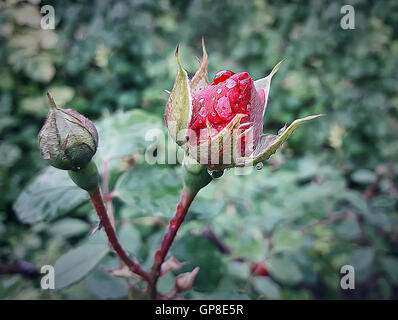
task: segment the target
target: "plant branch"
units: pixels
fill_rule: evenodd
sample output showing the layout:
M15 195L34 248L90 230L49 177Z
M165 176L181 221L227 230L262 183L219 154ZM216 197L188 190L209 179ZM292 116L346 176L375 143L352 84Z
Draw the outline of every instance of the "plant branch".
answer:
M150 294L152 298L157 298L157 290L156 288L158 279L160 275L161 266L163 263L179 229L184 220L189 208L197 193L198 192L191 192L186 188L184 186L181 196L180 200L178 204L176 212L174 216L170 221L168 229L166 233L163 238L160 249L156 252L153 265L151 269L151 281L148 287Z
M128 266L131 271L139 275L147 281L150 282L151 279L149 273L142 269L138 262L131 259L124 250L118 240L110 219L105 208L99 187L98 186L95 191L89 193L91 200L98 215L102 223L109 241L111 245L117 254L120 259Z
M0 275L3 274L19 274L25 277L32 279L38 278L40 276L40 272L38 271L34 265L25 261L18 261L18 262L11 264L4 263L0 262Z
M104 198L106 202L106 207L109 219L114 230L116 230L115 224L114 211L113 212L112 196L110 196L109 187L109 177L108 160L104 160L103 163L103 182ZM125 279L126 284L128 289L127 288L127 293L130 300L131 286L131 285L128 279ZM119 264L121 268L125 265L124 263L118 255Z
M109 177L108 164L108 160L104 160L103 163L103 184L104 196L106 203L107 212L114 230L115 228L115 223L113 211L112 201L112 197L109 196Z
M215 233L211 226L210 225L206 225L202 230L201 232L201 236L206 239L213 245L223 254L227 255L231 254L231 249L224 243L221 240Z

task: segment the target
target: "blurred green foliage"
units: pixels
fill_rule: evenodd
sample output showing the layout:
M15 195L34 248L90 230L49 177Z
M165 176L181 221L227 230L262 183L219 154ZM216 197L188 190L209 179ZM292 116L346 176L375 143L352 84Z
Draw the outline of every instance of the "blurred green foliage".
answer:
M153 142L145 139L146 130L159 127L164 131L163 112L167 94L162 90L171 88L176 72L174 48L180 42L184 67L192 74L197 66L194 56L201 54L200 41L204 34L209 55L209 76L221 69L246 70L256 79L265 76L280 59L287 59L273 81L265 122L266 131L275 132L285 124L309 114L326 113L327 117L303 125L296 131L283 150L274 155L263 170L240 176L232 169L199 193L171 252L180 260L189 262L181 269L160 278L160 290L165 293L173 286L175 274L201 266L194 290L185 294L185 298L224 299L275 299L398 298L398 191L397 187L398 157L398 3L394 1L287 1L193 0L67 1L54 1L56 30L40 30L40 7L48 2L7 0L1 4L0 19L0 234L0 261L6 263L25 260L37 266L54 263L61 279L56 285L61 291L40 291L39 282L16 276L0 276L0 298L12 299L33 298L127 298L126 283L103 272L118 266L117 259L108 251L103 232L87 236L97 220L85 193L74 187L64 172L45 167L37 149L37 135L47 111L45 92L49 90L59 105L74 108L96 122L100 133L100 145L96 160L102 171L104 161L109 162L110 186L116 197L113 202L119 236L123 245L148 267L178 200L181 183L179 167L170 165L148 165L143 162L144 152ZM340 290L340 268L346 264L354 265L356 272L356 290ZM343 30L340 26L340 7L349 3L355 7L355 30ZM251 273L254 263L263 263L270 275L262 276ZM228 250L220 251L213 238L205 232L209 228Z

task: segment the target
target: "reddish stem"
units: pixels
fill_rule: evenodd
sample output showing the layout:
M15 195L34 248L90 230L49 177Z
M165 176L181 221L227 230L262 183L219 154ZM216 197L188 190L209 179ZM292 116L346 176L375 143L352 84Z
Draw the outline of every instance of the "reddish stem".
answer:
M103 201L99 187L93 192L89 193L91 200L98 215L104 227L106 234L111 245L119 257L129 268L133 272L139 275L147 281L150 282L151 280L149 273L142 269L140 265L136 262L129 258L129 257L120 244L118 240L114 229L109 218L103 202Z
M156 286L158 279L160 275L161 266L164 261L176 235L180 227L184 220L190 206L196 195L196 193L189 192L186 188L184 188L181 195L180 201L179 201L175 215L171 220L169 224L169 228L163 238L160 249L156 252L153 265L151 269L151 282L149 283L149 287L152 298L156 298L157 294Z
M103 184L104 198L106 202L106 206L108 215L111 222L112 227L115 229L115 223L113 211L112 201L112 197L109 196L109 183L108 164L108 160L104 160L103 165Z

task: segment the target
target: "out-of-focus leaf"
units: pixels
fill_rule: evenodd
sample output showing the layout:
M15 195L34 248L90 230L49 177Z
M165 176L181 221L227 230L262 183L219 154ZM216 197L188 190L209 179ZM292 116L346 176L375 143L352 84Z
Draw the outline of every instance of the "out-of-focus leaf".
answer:
M200 299L209 300L250 300L250 297L246 294L237 293L231 292L217 292L215 293L203 296L200 296Z
M52 62L48 57L44 56L37 56L37 57L30 59L27 64L26 67L25 71L28 76L33 80L45 83L49 82L54 76L55 74L55 68Z
M338 235L342 238L348 240L353 240L359 237L360 233L360 229L358 224L357 221L353 220L345 220L338 224L338 225L336 229L336 234Z
M134 226L130 224L125 224L127 225L122 225L118 231L118 234L119 240L123 247L130 253L134 255L135 255L140 247L141 243L141 238L139 232Z
M200 193L196 196L195 200L192 204L190 210L192 214L191 218L195 219L199 219L210 220L222 212L222 210L225 205L225 197L221 194L217 193L219 186L218 184L213 182L214 183L209 184L206 188L202 189Z
M236 261L230 261L227 265L228 271L231 275L239 279L245 279L249 278L250 274L250 270L249 266L245 263L240 262Z
M175 278L172 273L166 273L166 274L162 276L159 280L158 285L158 289L160 293L165 294L172 290L175 284Z
M54 99L57 103L57 105L62 106L66 106L67 103L73 98L75 94L75 90L71 87L67 86L53 86L48 89L48 92L50 92ZM78 106L71 106L72 109L77 109ZM47 108L47 103L45 105Z
M7 278L0 281L0 299L4 300L13 299L23 285L23 280L18 276L10 276L12 277L7 277Z
M394 257L390 256L386 256L386 257L381 258L381 262L385 271L394 284L398 285L398 259Z
M194 289L198 291L211 291L215 289L225 271L225 267L220 254L219 251L206 240L197 236L187 235L177 241L171 250L174 256L180 261L185 261L188 263L179 270L179 273L188 272L192 271L196 267L200 267L200 270L195 280Z
M87 223L79 219L73 218L67 218L69 217L62 219L61 220L54 223L49 230L50 234L54 236L65 237L65 238L70 237L72 237L81 234L85 232L88 232L89 226Z
M56 261L54 266L55 272L55 289L63 289L83 279L104 257L108 253L109 249L107 245L99 243L86 243L76 248L72 249L62 256Z
M374 260L374 249L370 248L358 248L352 252L349 258L349 264L353 266L355 271L355 280L360 283L366 281L372 273L372 264Z
M356 271L361 271L369 267L372 262L373 262L374 256L374 250L371 248L359 248L355 250L354 250L351 255L349 260L350 264L354 267Z
M258 277L258 276L253 278L253 286L255 289L257 291L266 298L269 299L280 299L281 297L280 286L269 278L267 277Z
M118 181L115 188L115 195L129 205L133 207L135 214L155 216L171 216L174 212L178 202L181 189L181 182L174 169L151 166L140 165L135 167L131 170L123 175Z
M351 190L344 193L343 198L347 201L356 209L362 214L369 214L369 209L367 205L366 201L358 192Z
M278 280L284 283L293 284L300 282L303 278L303 275L296 263L290 259L283 257L273 257L275 258L270 258L267 264L270 274Z
M138 151L143 151L149 146L154 143L156 134L163 131L161 119L142 110L134 110L127 112L117 112L110 116L106 117L96 124L97 129L100 137L98 151L99 157L104 160L117 158L130 155Z
M353 181L354 181L361 184L368 184L372 183L375 179L376 177L375 173L369 170L363 169L359 169L354 172L351 177Z
M113 277L103 270L97 269L87 276L84 282L88 290L96 296L101 299L119 299L127 296L127 291L126 282L122 279Z
M279 230L273 234L273 248L275 252L284 251L293 251L298 249L302 244L302 239L303 241L302 235L298 232L297 232L290 230Z
M49 167L31 182L21 193L14 203L13 208L20 220L25 223L35 223L46 218L55 218L67 213L80 204L87 200L87 193L83 190L77 187L70 179L66 171L56 169L52 167Z

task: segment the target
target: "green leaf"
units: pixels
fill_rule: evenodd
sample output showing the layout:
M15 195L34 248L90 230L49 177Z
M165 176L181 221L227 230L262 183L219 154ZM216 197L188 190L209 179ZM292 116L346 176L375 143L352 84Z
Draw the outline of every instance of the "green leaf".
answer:
M249 278L250 274L250 270L248 265L246 263L235 261L231 261L227 263L228 273L232 276L238 278L236 279L241 279L245 280Z
M258 276L253 278L253 285L254 289L264 296L269 299L280 299L281 294L280 291L280 286L269 278L267 277L258 277Z
M64 106L70 101L71 101L75 94L75 90L71 87L65 86L53 86L48 89L48 90L54 98L58 105L63 106Z
M338 224L335 231L337 235L343 239L348 240L353 240L359 237L360 235L360 228L357 221L355 220L343 220L342 222Z
M26 63L25 71L28 77L35 81L46 83L50 81L54 77L55 73L55 68L51 60L47 56L41 55L28 60L27 65Z
M349 264L353 266L354 267L356 271L361 271L370 267L371 263L373 262L374 256L374 250L371 248L358 248L351 253L349 260Z
M169 272L165 274L159 279L158 285L158 289L160 293L165 294L172 290L175 284L175 278L173 274L174 273Z
M360 170L356 170L351 176L352 180L358 183L363 184L368 184L372 183L375 179L376 177L375 173L369 170L363 169L358 169Z
M343 199L347 200L353 207L357 209L359 213L364 214L369 214L369 209L366 201L363 197L358 191L350 190L348 191L347 191L342 195Z
M85 232L88 232L89 226L87 223L79 219L73 218L67 218L69 217L62 219L61 220L54 223L49 230L50 233L54 236L65 237L63 238L72 237L81 234Z
M17 294L21 291L21 287L23 286L24 282L22 278L20 276L16 275L16 276L7 277L1 280L0 283L0 299L3 300L10 299L14 299Z
M87 193L75 185L68 176L67 171L57 169L49 167L37 177L26 187L23 190L13 205L13 208L21 222L33 224L46 218L53 219L69 212L82 203L87 200Z
M222 210L225 205L225 197L217 192L219 188L219 184L218 184L213 181L207 187L202 189L196 197L190 208L190 212L192 212L191 218L202 220L210 220L212 219L222 212Z
M84 282L88 290L96 296L101 299L115 299L122 298L127 296L127 292L126 283L123 279L113 277L103 270L97 269L88 275Z
M293 251L298 249L302 244L303 237L302 236L299 231L289 230L279 230L274 233L274 234L272 238L273 240L273 248L275 252L288 251Z
M141 237L139 232L133 225L129 224L124 224L118 231L118 237L120 242L125 249L130 253L136 255L141 245Z
M100 137L97 155L103 160L118 158L130 155L138 151L143 151L155 141L145 138L150 129L154 132L158 132L163 129L161 119L142 110L133 110L128 112L115 112L112 116L106 117L97 123L96 126Z
M176 259L182 262L188 262L178 271L182 273L192 271L195 267L199 266L200 270L195 280L194 288L198 291L211 291L215 289L225 272L225 267L221 255L217 249L206 240L201 237L189 235L177 240L175 244L172 248L172 252Z
M267 263L268 269L271 275L280 281L289 284L295 284L299 282L303 279L303 275L299 268L295 263L295 262L290 259L286 257L274 257L269 259Z
M169 217L173 214L176 209L181 189L181 183L174 169L164 167L164 168L153 166L138 165L128 172L121 176L116 185L114 194L130 206L134 207L132 211L136 215L164 216Z
M250 300L250 297L246 294L234 292L216 292L208 295L204 295L197 298L199 299L208 300Z
M386 256L386 257L381 258L381 262L385 271L388 275L392 281L395 285L398 285L398 259L395 257L390 256Z
M72 249L62 256L56 261L54 266L55 272L55 289L63 289L83 279L89 272L93 270L98 263L102 260L109 250L107 245L102 243L86 243L79 247Z

